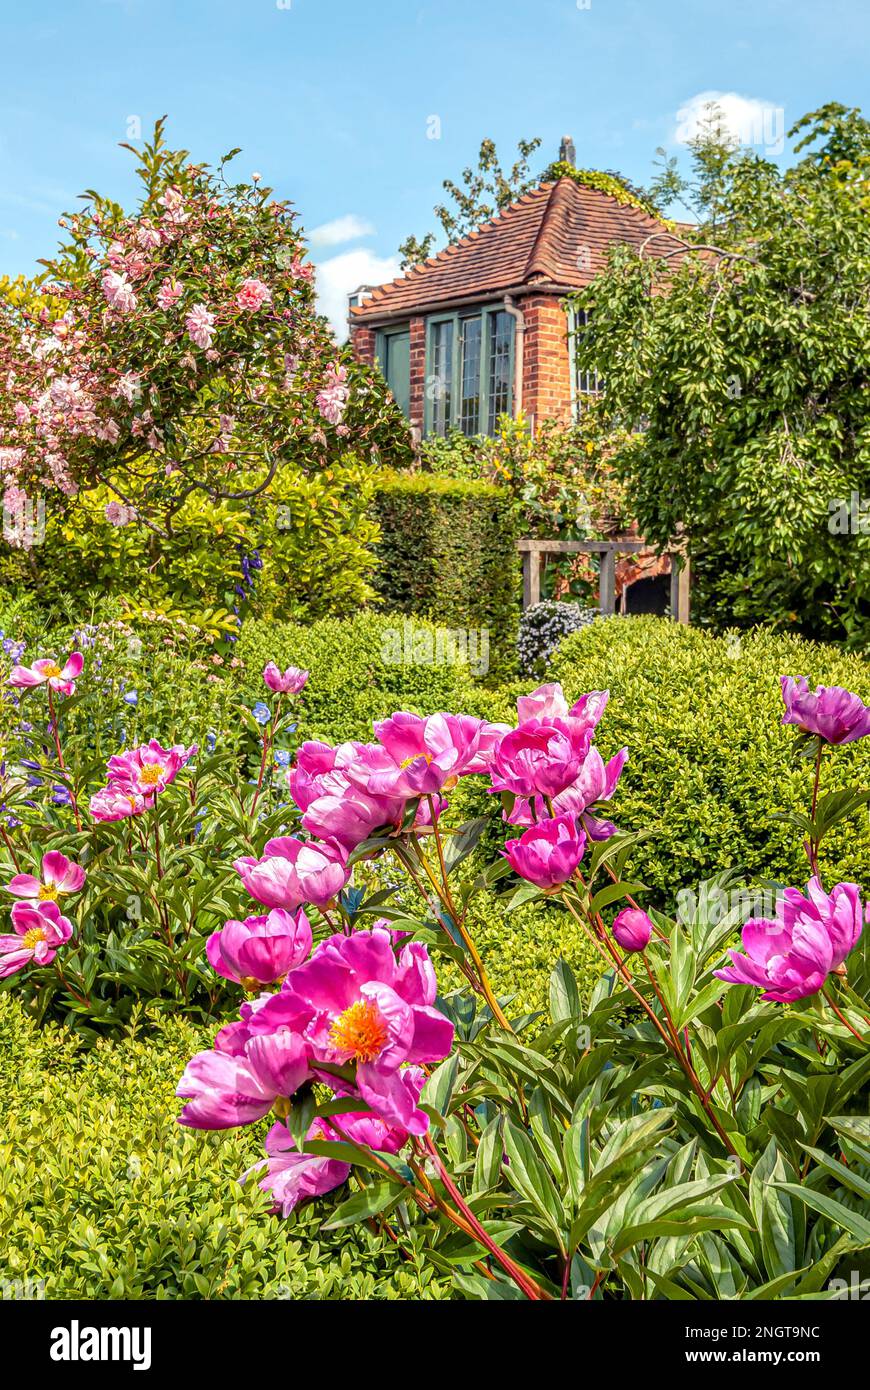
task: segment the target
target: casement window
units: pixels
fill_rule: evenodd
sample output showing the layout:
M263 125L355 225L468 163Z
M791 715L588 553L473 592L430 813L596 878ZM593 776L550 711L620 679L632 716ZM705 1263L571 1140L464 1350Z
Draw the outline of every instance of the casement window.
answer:
M410 413L410 328L407 324L400 327L379 331L376 340L376 360L391 392L397 404L407 418Z
M514 359L514 317L502 308L493 306L447 315L431 316L427 322L425 397L425 426L427 434L444 436L454 428L469 436L495 433L499 415L512 412Z
M604 390L604 381L596 371L583 371L578 367L576 355L576 340L578 335L582 334L589 322L588 311L580 309L572 309L569 345L572 368L572 391L575 417L581 413L586 402L601 395Z

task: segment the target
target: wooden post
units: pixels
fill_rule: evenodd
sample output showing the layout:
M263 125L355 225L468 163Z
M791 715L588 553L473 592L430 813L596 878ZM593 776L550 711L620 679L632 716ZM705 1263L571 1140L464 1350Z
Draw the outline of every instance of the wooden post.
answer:
M541 588L541 553L534 541L523 542L522 557L523 585L523 609L530 607L540 602Z
M602 616L612 616L615 612L616 580L615 568L616 564L616 548L609 548L601 553L599 583L599 605Z

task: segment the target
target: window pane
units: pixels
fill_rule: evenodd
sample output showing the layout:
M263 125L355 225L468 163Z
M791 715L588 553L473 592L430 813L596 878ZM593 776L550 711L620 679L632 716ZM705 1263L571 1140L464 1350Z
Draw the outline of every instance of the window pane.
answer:
M596 371L580 371L575 362L575 376L576 392L578 409L582 408L582 397L599 395L603 390L604 383ZM588 323L588 311L580 310L575 313L575 331L579 336Z
M453 323L449 321L433 324L431 337L432 355L427 383L427 390L431 404L431 415L432 433L443 436L448 432L451 420L452 390Z
M481 330L482 322L479 317L463 320L461 326L461 377L460 428L465 435L473 435L480 432L480 376Z
M499 311L491 316L490 325L490 344L488 434L495 434L498 416L509 411L511 387L510 374L510 363L513 320L511 315L504 311Z

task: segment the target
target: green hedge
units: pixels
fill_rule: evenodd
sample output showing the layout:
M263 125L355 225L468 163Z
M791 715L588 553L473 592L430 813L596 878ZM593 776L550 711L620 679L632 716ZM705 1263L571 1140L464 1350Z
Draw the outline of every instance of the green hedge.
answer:
M179 1021L148 1041L132 1037L83 1052L73 1036L52 1025L37 1031L12 995L0 995L0 1080L5 1104L0 1152L0 1280L31 1287L43 1279L46 1299L264 1298L286 1299L414 1299L447 1296L447 1287L415 1260L405 1261L387 1238L372 1235L365 1226L330 1234L320 1229L331 1204L348 1195L345 1189L283 1220L268 1213L269 1201L253 1182L241 1187L233 1178L261 1157L263 1128L207 1135L181 1129L175 1121L180 1105L173 1092L188 1056L207 1043L207 1037ZM410 1242L423 1243L423 1227Z
M519 616L520 568L516 543L518 538L515 508L507 491L487 483L417 472L380 475L372 507L382 534L376 550L380 563L373 582L387 608L427 616L447 628L486 629L489 635L489 680L515 670L514 647Z
M262 683L262 670L268 660L274 660L283 668L290 663L311 670L301 706L301 733L307 738L321 738L329 742L372 738L372 721L402 709L427 715L441 710L485 716L493 703L493 695L478 688L466 664L452 660L442 640L444 631L424 619L364 611L349 620L326 619L309 625L250 621L245 624L234 654L244 663L239 692L246 702L270 698ZM410 632L412 640L405 644L405 632Z
M806 862L794 830L773 818L780 809L806 810L812 775L806 763L794 763L795 731L783 726L779 675L806 675L812 683L845 685L870 703L870 662L834 648L760 630L720 637L655 618L613 618L569 636L560 646L551 672L572 700L589 689L610 688L611 698L597 740L605 756L627 744L630 757L611 808L615 821L627 830L651 826L653 838L639 846L634 857L639 876L654 890L654 897L672 905L678 891L733 865L751 875L799 884L807 880ZM821 864L826 874L870 885L870 842L867 813L862 812L824 843ZM870 740L845 746L824 759L824 787L845 786L853 780L870 787Z

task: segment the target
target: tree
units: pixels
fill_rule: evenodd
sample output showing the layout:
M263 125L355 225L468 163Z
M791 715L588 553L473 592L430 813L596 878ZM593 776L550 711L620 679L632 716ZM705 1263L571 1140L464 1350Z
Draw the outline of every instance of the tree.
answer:
M237 150L225 156L216 172L165 146L162 120L141 152L133 149L143 187L141 203L132 214L90 189L82 209L61 219L69 239L46 267L34 294L0 294L0 461L7 514L22 514L30 495L51 490L73 497L80 488L106 485L116 507L165 533L191 494L248 501L265 495L283 462L305 470L321 468L353 447L366 457L380 447L408 448L405 425L377 375L337 349L315 307L313 273L294 211L258 181L230 183L227 169Z
M863 646L870 638L870 418L867 383L870 366L870 125L859 112L833 103L803 118L795 127L797 162L784 171L760 156L723 145L713 134L695 143L693 188L703 215L698 231L662 259L620 248L611 254L609 267L576 301L591 315L577 352L584 370L598 369L608 384L600 409L610 421L643 422L617 458L640 526L650 539L663 545L684 527L696 574L696 612L721 625L767 621Z
M466 167L461 176L461 186L449 179L444 180L443 187L453 200L454 207L439 203L434 210L448 244L453 243L496 216L498 212L537 185L538 179L530 175L529 158L542 144L540 138L518 141L518 157L510 169L505 171L498 157L494 141L486 137L481 143L477 168ZM403 269L424 260L431 254L437 238L431 231L421 241L412 235L399 248Z
M540 138L518 141L518 158L507 173L500 164L494 142L490 139L483 140L480 147L477 169L467 168L462 173L462 187L448 179L442 184L453 200L453 208L440 203L434 210L449 246L492 219L508 205L544 182L569 176L579 184L595 188L626 204L638 207L652 214L658 213L659 207L652 194L635 186L618 172L576 168L562 160L551 163L535 176L530 175L529 158L542 144ZM437 233L429 232L421 239L411 235L398 247L402 270L418 264L431 256L437 241Z

